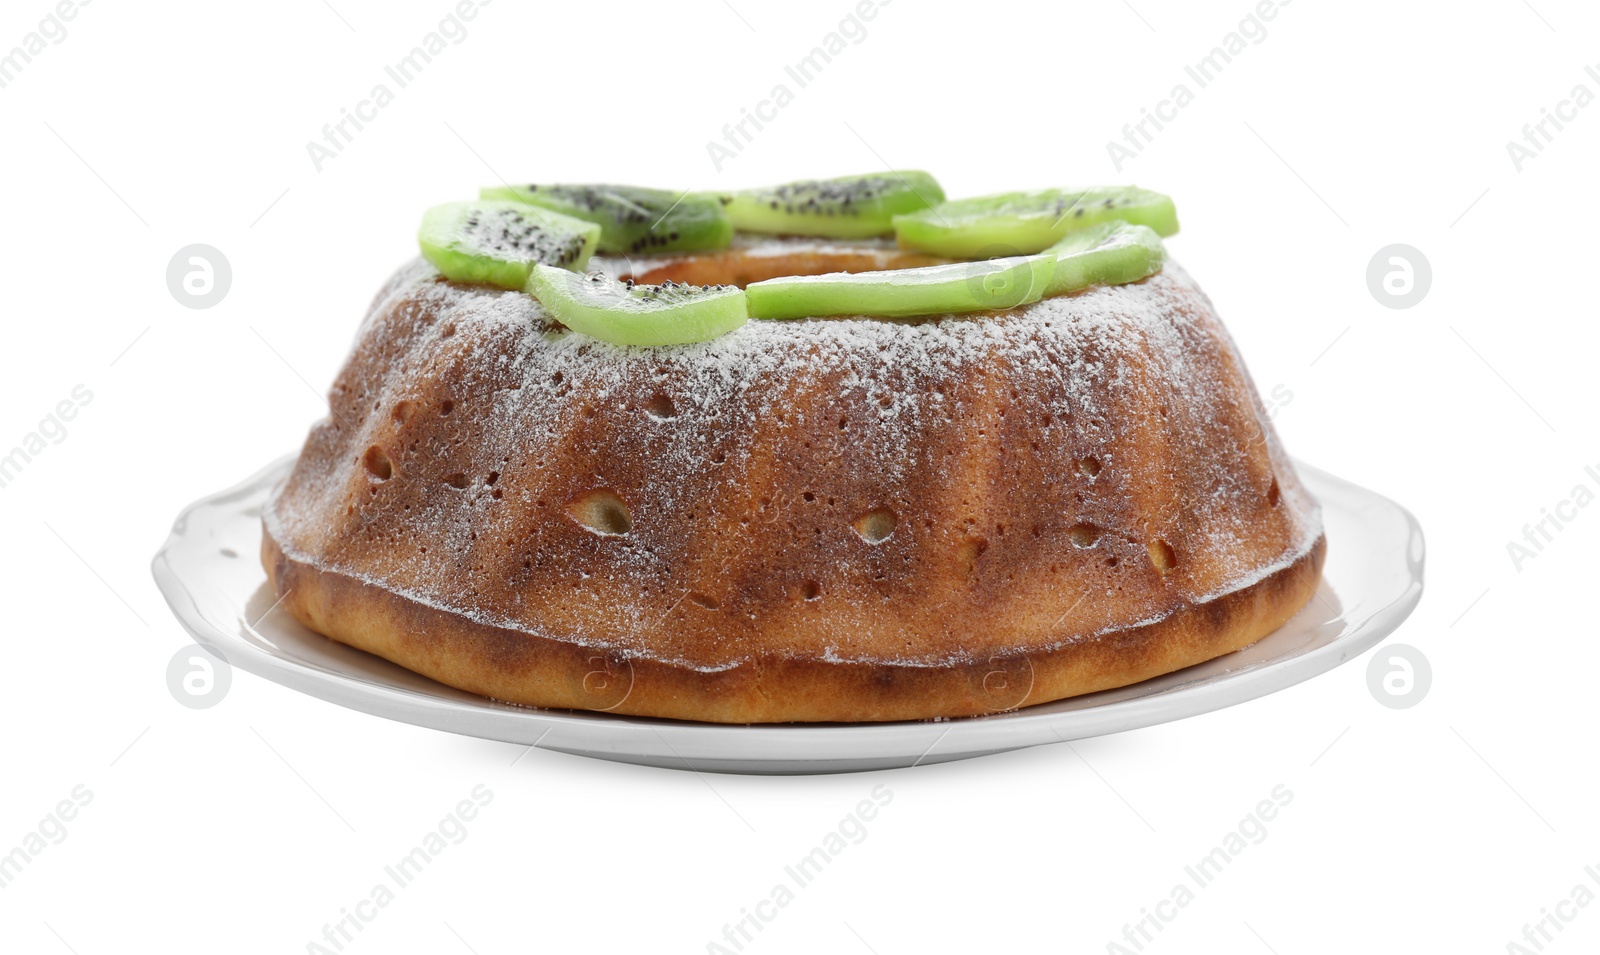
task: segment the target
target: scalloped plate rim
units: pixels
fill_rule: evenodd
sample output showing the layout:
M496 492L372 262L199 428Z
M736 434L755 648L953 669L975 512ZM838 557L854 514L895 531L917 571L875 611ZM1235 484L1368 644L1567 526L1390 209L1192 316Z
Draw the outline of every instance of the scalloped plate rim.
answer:
M201 581L178 562L197 546L188 525L206 511L266 497L296 459L288 454L234 486L196 501L179 513L170 536L152 562L153 577L177 620L199 643L219 653L231 665L316 698L389 719L460 734L616 761L695 771L778 774L864 771L932 764L1136 729L1221 709L1281 690L1327 671L1374 646L1401 625L1421 599L1425 548L1421 527L1409 511L1389 499L1298 460L1294 466L1313 493L1331 491L1364 501L1368 512L1383 512L1404 535L1404 576L1373 610L1360 601L1349 608L1371 611L1356 624L1344 620L1346 611L1321 622L1302 620L1328 592L1342 601L1351 585L1334 579L1340 536L1328 529L1330 508L1323 499L1330 556L1318 594L1297 617L1250 648L1133 686L986 716L950 720L849 724L716 724L591 712L536 709L483 699L425 679L382 660L329 641L291 622L263 620L252 626L242 612L254 592L226 594L240 618L227 630L208 614L196 589ZM422 688L381 681L351 665L331 666L269 650L272 634L339 648L369 670L391 669ZM1312 649L1245 662L1251 652L1296 627L1323 626L1343 621L1341 632ZM256 544L260 535L259 518L253 522ZM256 557L235 549L235 559Z

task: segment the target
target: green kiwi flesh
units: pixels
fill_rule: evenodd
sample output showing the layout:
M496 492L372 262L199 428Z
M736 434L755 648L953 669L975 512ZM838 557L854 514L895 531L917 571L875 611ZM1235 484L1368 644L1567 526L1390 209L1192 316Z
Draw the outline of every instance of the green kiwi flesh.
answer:
M1141 280L1161 270L1166 258L1165 247L1157 233L1149 227L1116 221L1103 223L1068 235L1048 250L1057 258L1046 296L1078 291L1095 285L1110 286L1127 284Z
M895 216L893 223L898 242L903 247L954 258L987 257L1002 248L1007 255L1035 253L1046 249L1070 233L1112 220L1147 226L1160 235L1171 235L1179 229L1173 201L1165 195L1136 187L1099 187L1085 190L1048 189L950 201L928 209Z
M734 227L718 196L609 184L530 185L483 187L481 198L520 202L597 224L602 229L597 249L604 254L634 255L728 248Z
M425 212L418 236L422 255L450 280L523 290L534 265L546 265L569 269L582 269L594 251L601 229L592 223L512 202L481 200L474 202L455 202L434 207Z
M904 317L1005 309L1039 301L1046 292L1056 260L1052 253L895 270L777 278L751 284L745 289L752 318L787 319L841 315Z
M734 193L722 199L735 228L742 231L846 239L887 235L893 231L893 220L896 215L922 210L944 201L944 191L929 173L909 170L850 176L824 180L807 180Z
M600 272L579 273L556 267L538 265L530 278L527 290L562 324L573 330L618 345L674 345L712 340L745 324L749 317L745 292L733 286L696 286L668 281L659 285L640 285L615 279Z

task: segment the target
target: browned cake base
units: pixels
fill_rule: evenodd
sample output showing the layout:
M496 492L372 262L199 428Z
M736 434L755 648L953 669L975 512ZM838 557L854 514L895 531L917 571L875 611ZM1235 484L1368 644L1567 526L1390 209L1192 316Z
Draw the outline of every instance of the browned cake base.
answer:
M294 468L264 509L263 562L286 611L310 628L452 686L513 703L720 722L869 721L963 716L1002 711L1136 682L1226 654L1268 635L1313 597L1325 553L1319 509L1278 441L1236 349L1201 291L1171 263L1161 274L1131 285L1059 296L1006 312L919 321L755 321L709 343L656 349L624 349L562 329L528 295L450 284L426 267L405 268L380 295Z
M1160 621L1047 650L1015 651L1005 657L940 667L760 658L723 671L707 672L657 661L612 657L584 647L478 623L341 574L320 570L286 556L270 534L263 537L263 561L284 610L308 628L454 687L488 697L531 706L582 709L725 723L808 721L880 721L980 715L1132 684L1249 646L1281 626L1311 599L1319 584L1327 544L1323 537L1298 561L1243 589L1178 610ZM982 619L961 623L981 627Z

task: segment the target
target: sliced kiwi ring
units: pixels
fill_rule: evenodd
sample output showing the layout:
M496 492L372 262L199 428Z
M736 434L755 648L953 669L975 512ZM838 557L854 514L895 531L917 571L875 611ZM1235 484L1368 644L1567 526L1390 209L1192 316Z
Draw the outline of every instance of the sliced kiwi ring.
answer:
M587 264L600 234L598 225L514 202L481 200L438 205L426 211L417 236L423 256L449 279L516 290L524 288L534 265L540 264L581 269Z
M902 317L1010 309L1040 300L1046 293L1055 264L1055 255L1045 253L899 270L786 277L751 284L745 289L753 318L786 319L848 315Z
M1055 295L1078 291L1094 286L1117 286L1139 281L1161 270L1167 256L1160 235L1147 226L1112 220L1068 235L1048 250L1056 259L1054 271L1045 295Z
M994 245L1003 245L1024 253L1041 252L1071 233L1112 220L1144 225L1161 235L1173 235L1179 228L1173 200L1162 194L1131 186L1073 190L1051 189L948 201L925 210L895 216L894 231L901 247L956 258L969 258Z
M563 326L613 344L646 346L687 344L714 339L746 323L749 317L745 292L733 286L694 286L670 281L656 285L638 285L595 271L581 274L557 267L537 266L529 279L528 290Z
M919 211L944 201L944 192L932 175L917 170L891 171L821 180L806 180L732 193L722 198L735 228L739 231L848 239L867 238L891 234L895 215Z
M622 185L598 184L528 185L485 187L480 194L482 198L514 201L594 223L602 229L597 247L601 254L642 254L723 249L729 245L735 228L719 196Z

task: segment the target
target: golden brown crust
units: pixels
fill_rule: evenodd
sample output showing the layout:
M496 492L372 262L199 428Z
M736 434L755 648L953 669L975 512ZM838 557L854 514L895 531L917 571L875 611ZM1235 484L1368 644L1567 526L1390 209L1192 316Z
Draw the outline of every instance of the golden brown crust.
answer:
M725 671L707 672L657 661L637 660L473 621L342 574L325 571L288 557L269 533L263 537L263 562L284 610L308 628L454 687L494 699L531 706L578 709L724 723L903 720L982 715L1132 684L1246 647L1280 627L1314 596L1327 546L1322 538L1301 559L1245 588L1174 612L1163 620L1050 649L1028 649L938 668L888 664L837 663L780 657L758 658Z
M711 343L662 349L624 349L563 331L528 296L456 285L417 265L401 273L378 299L293 471L265 508L263 560L286 608L306 626L453 685L512 702L716 721L874 720L971 715L1127 684L1223 654L1259 639L1299 609L1316 589L1323 549L1319 511L1278 442L1242 362L1205 296L1173 265L1139 284L1050 299L1008 312L911 324L861 320L752 323Z

